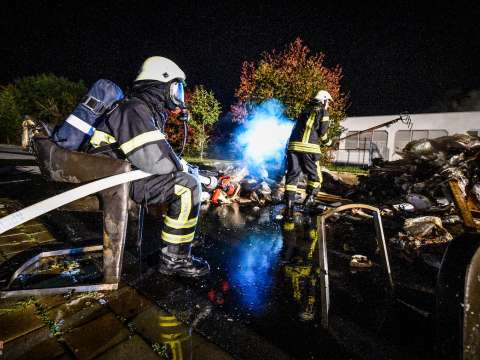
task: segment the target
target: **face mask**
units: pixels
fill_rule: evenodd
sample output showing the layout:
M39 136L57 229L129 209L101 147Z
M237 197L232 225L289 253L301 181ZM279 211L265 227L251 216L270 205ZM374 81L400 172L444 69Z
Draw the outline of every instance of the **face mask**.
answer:
M181 108L185 108L184 97L185 92L184 89L184 85L183 81L175 81L171 83L169 95L170 95L170 100L176 105Z

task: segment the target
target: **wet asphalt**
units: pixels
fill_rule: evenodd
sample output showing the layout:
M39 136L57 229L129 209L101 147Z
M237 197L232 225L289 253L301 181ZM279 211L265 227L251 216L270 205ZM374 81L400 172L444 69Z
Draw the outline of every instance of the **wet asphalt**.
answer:
M136 223L133 219L129 226L122 279L238 359L413 359L427 357L433 350L432 318L427 315L421 315L389 297L387 293L381 266L362 271L352 270L349 266L349 256L333 250L330 255L332 298L330 326L324 330L320 324L321 305L318 275L318 252L312 232L314 219L298 214L294 231L285 231L280 217L282 204L259 208L249 205L241 206L203 207L198 230L198 241L192 253L209 261L211 268L211 274L202 279L187 279L161 275L156 270L158 258L160 223L150 213L145 220L142 248L136 246ZM54 211L41 218L56 237L68 244L76 245L88 242L101 242L101 216L97 213ZM28 186L23 182L14 182L0 186L0 195L18 200L26 206L63 190L64 185L47 183L37 175L9 172L0 176L2 181L28 180ZM96 281L99 277L96 261L84 261L84 270L73 272L71 278L78 282ZM50 285L49 280L37 277L35 281ZM366 254L376 261L375 254ZM412 295L412 303L419 299Z

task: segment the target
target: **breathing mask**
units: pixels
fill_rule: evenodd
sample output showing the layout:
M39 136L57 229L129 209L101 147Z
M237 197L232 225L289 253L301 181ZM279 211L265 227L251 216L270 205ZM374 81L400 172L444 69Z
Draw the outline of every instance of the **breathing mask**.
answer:
M184 100L185 94L185 85L184 81L178 80L171 82L169 91L169 95L170 99L174 104L182 109L186 108L185 107L185 98Z

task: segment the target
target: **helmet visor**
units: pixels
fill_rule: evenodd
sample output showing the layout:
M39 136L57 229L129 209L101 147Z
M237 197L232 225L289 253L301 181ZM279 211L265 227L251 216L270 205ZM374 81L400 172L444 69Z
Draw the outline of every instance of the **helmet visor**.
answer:
M180 107L185 107L184 98L185 95L184 84L182 81L175 81L171 83L170 88L170 98L172 102L176 105Z

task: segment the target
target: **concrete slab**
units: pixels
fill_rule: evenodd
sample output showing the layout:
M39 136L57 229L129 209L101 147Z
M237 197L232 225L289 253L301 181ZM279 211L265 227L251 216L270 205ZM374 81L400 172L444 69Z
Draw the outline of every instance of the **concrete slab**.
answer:
M133 321L135 330L145 338L154 343L162 343L173 338L178 339L189 337L189 328L177 320L175 316L168 314L156 307L151 307L138 315Z
M22 230L27 233L34 233L43 231L47 231L46 230L45 226L37 221L30 221L30 222L23 224L21 227Z
M235 359L216 345L208 341L203 337L199 335L194 334L192 337L192 359L195 360L209 359L210 360L232 360Z
M33 240L29 237L27 235L24 231L18 231L17 233L13 234L2 234L0 237L0 246L14 244L16 244L24 242L29 242Z
M62 346L57 341L55 338L51 337L49 329L46 326L20 337L6 344L4 350L5 359L51 359L63 354L64 350Z
M44 230L44 231L32 233L29 233L27 234L30 238L38 243L43 243L55 241L55 239L48 231Z
M109 349L128 338L129 332L115 316L111 313L108 313L90 322L72 330L64 335L65 342L79 360L84 360L91 359L95 357Z
M100 356L96 359L107 360L122 360L143 359L150 360L159 359L158 355L156 354L148 344L137 335L136 335L128 340L121 343Z
M119 316L125 319L130 319L139 313L154 305L155 304L143 296L136 290L130 287L124 287L119 290L107 295L106 299L110 308Z
M62 346L57 342L55 338L52 338L39 344L33 348L28 352L22 356L17 359L20 360L44 360L55 359L63 354L64 354L64 350Z
M4 341L5 346L11 341L21 336L31 332L44 326L41 320L35 314L35 306L32 304L25 308L21 309L11 309L13 310L0 315L0 339Z
M63 332L67 331L72 328L81 326L96 319L109 312L108 308L104 305L100 304L96 296L89 294L78 294L59 306L52 308L48 313L48 317L55 322L63 322L62 329Z
M31 240L19 243L5 244L0 244L0 250L4 255L5 257L9 258L15 254L24 251L37 245L39 244L32 240Z
M47 310L58 306L67 302L67 299L62 295L55 295L53 296L48 296L40 297L38 298L38 302L45 306Z

